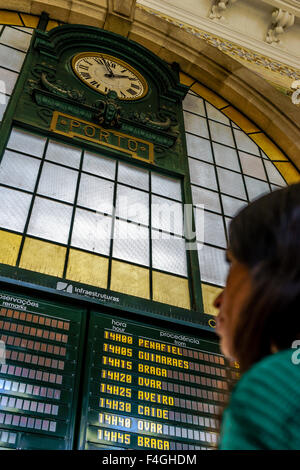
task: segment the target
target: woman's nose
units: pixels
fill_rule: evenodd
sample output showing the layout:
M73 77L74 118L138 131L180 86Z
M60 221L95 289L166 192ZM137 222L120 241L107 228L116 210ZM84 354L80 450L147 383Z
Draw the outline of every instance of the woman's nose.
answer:
M224 291L222 291L215 299L213 303L213 306L218 309L221 307L222 300L223 294Z

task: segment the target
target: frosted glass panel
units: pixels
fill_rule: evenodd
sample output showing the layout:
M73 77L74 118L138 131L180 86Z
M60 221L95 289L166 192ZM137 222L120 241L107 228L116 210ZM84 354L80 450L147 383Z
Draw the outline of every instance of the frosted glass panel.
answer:
M213 144L214 152L216 164L226 168L230 168L228 169L238 171L240 172L240 167L238 159L237 151L234 149L220 144L214 143Z
M149 266L149 229L133 223L130 223L119 220L115 220L113 242L113 257L139 264Z
M188 93L184 99L183 102L183 109L200 115L205 117L205 111L203 101L203 99L197 96Z
M239 152L243 173L263 180L266 180L266 176L263 164L262 159L248 154L247 153Z
M2 83L2 86L0 87L0 91L7 94L11 94L15 85L16 81L18 77L18 74L14 72L0 68L0 79Z
M113 204L113 197L114 183L103 179L88 175L82 173L81 178L79 191L77 204L86 207L103 212L108 214L112 214Z
M77 171L71 170L60 166L45 162L43 167L41 176L38 187L38 193L47 196L64 201L72 203L74 202L78 173Z
M65 144L59 143L52 141L50 141L48 145L46 155L46 159L52 161L63 164L70 167L79 168L81 155L81 150Z
M23 232L27 217L32 196L28 194L18 191L2 187L0 187L0 199L1 203L0 214L0 227L19 232Z
M14 48L19 49L22 51L27 51L28 48L30 44L31 39L31 35L27 34L24 32L8 27L6 27L1 35L0 41L1 43Z
M197 241L202 242L208 243L214 245L226 248L227 244L225 234L222 216L205 211L205 212L196 208L194 210L196 230L196 235ZM204 234L204 240L202 239Z
M209 136L208 132L206 119L190 113L188 112L184 112L184 116L185 130L194 134L199 135L199 136L208 138Z
M0 183L30 191L33 191L35 186L37 176L40 164L40 160L35 159L24 155L18 154L8 150L6 150L0 165Z
M234 141L232 135L232 131L231 127L226 126L222 124L211 121L209 121L209 123L211 134L212 140L216 141L216 142L225 144L227 145L234 146Z
M80 209L76 209L72 235L71 245L80 248L102 254L109 255L111 235L111 224L112 220L110 216L104 216L100 214Z
M210 103L206 102L207 115L209 119L212 119L228 125L229 125L230 121L229 120L223 113L218 110L213 106Z
M7 146L9 148L23 152L35 156L42 157L45 145L46 138L31 134L31 133L15 128L14 128L11 133Z
M118 181L123 183L140 189L149 190L149 172L146 170L132 166L123 162L119 162L118 169Z
M225 169L219 168L217 169L218 175L221 192L244 199L246 199L246 194L242 177L240 174L232 172Z
M115 160L95 154L89 152L85 152L84 156L83 165L83 170L93 174L114 180L115 178L115 172L116 164Z
M192 185L191 187L192 191L193 205L196 205L195 206L204 204L204 208L208 210L211 210L217 212L221 212L221 208L219 198L219 194L215 192L205 189L197 187Z
M66 244L68 240L72 211L72 207L64 204L42 198L36 197L34 203L27 233L33 235L50 240Z
M254 154L259 156L260 155L258 147L243 131L241 131L234 129L234 131L237 147L240 150Z
M222 194L222 200L223 204L224 214L228 216L233 217L235 216L237 212L247 205L247 203L243 201L227 196Z
M250 201L255 199L262 195L267 193L271 191L268 184L262 181L261 181L245 176L245 180L249 197Z
M19 72L22 66L25 57L25 53L12 49L4 45L0 44L0 66L2 66L12 70L15 71Z
M152 227L154 228L181 235L183 234L183 213L182 204L178 202L171 201L167 199L152 195L152 200L151 208L152 216Z
M225 260L225 250L204 245L199 246L198 254L201 276L201 280L205 282L209 282L221 286L225 286L227 274L228 274L229 267Z
M116 215L122 218L144 224L149 226L149 193L118 184L117 192Z
M192 157L212 163L213 163L213 160L211 146L210 141L190 134L186 134L187 148L187 150L188 156Z
M179 237L172 236L167 234L160 233L156 230L152 230L152 264L153 268L185 276L187 275L186 253L185 246L185 240Z
M271 161L264 161L265 165L268 176L271 183L276 184L282 186L286 186L286 184L283 178L275 166Z
M214 166L212 165L189 158L189 162L190 172L191 183L192 183L209 188L217 190L217 183L216 179Z
M175 179L167 176L160 175L154 172L151 174L152 178L151 185L152 183L152 192L163 196L182 201L181 190L181 183L179 179Z

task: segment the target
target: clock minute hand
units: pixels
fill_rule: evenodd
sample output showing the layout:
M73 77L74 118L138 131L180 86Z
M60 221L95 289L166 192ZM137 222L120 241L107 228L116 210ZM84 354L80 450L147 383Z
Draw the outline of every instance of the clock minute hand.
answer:
M128 76L122 75L118 75L112 74L114 75L107 74L103 75L106 77L121 78L126 78L130 79L130 77Z
M102 59L106 68L109 73L108 77L109 76L110 77L114 77L114 76L113 72L108 64L108 62L101 56ZM106 75L107 77L107 74Z

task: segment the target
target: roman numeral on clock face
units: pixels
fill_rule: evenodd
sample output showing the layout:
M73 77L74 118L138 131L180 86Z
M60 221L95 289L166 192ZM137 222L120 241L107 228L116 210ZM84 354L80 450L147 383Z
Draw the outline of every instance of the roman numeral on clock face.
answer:
M91 85L97 87L95 88L99 88L100 85L97 81L93 80L90 82Z
M130 88L126 90L128 92L126 93L130 93L133 97L134 96L138 93L136 91Z
M80 72L80 74L83 78L88 79L92 78L91 77L91 75L87 72Z

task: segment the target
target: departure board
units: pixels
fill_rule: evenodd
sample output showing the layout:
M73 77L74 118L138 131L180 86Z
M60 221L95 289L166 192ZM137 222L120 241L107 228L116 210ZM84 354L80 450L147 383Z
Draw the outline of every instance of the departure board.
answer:
M238 364L228 364L219 352L217 343L182 333L153 326L96 313L92 313L90 321L84 397L82 411L80 449L142 449L171 450L205 450L217 448L217 419L221 406L226 402L229 389L229 381L238 377Z
M65 307L59 304L44 302L17 294L4 292L0 292L0 341L5 350L5 357L0 364L0 448L15 449L72 449L75 419L74 407L76 410L80 359L80 346L83 315L79 309Z

